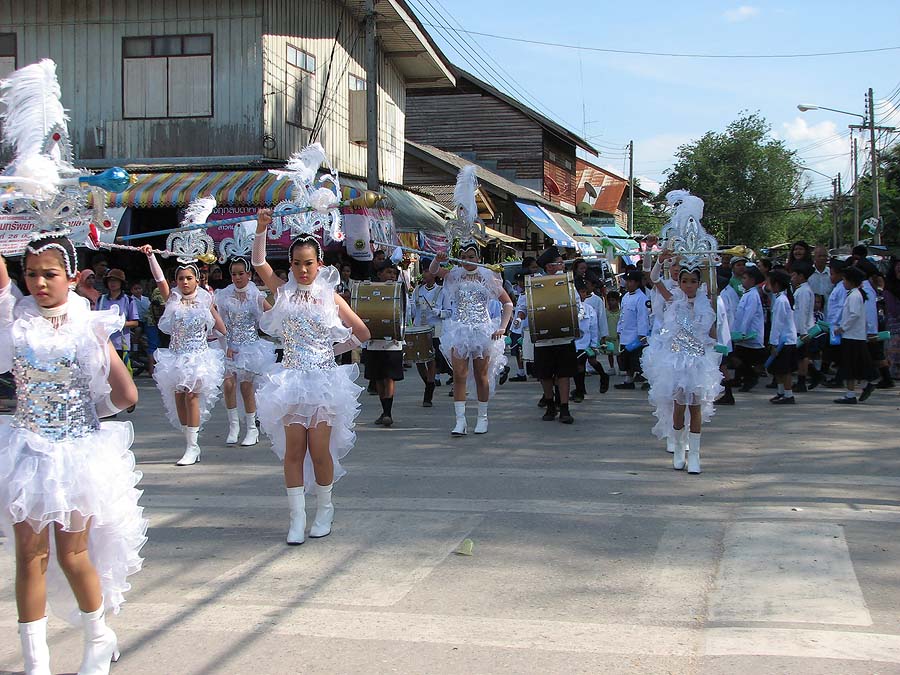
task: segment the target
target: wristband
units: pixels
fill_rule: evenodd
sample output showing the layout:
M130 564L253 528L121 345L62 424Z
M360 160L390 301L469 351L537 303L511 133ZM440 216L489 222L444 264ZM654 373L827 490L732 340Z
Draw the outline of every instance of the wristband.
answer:
M361 342L355 335L351 334L349 338L345 341L337 344L334 347L334 354L337 356L350 351L361 346Z
M95 410L98 418L104 418L113 416L124 410L114 405L111 400L110 394L106 394L104 397L95 403Z
M655 284L661 281L661 271L662 269L659 261L657 261L650 272L650 278L651 282Z
M508 326L514 310L514 306L511 302L507 302L502 304L501 330L505 332Z
M261 237L259 232L254 238L251 255L251 264L255 267L263 266L266 262L266 233L263 232Z

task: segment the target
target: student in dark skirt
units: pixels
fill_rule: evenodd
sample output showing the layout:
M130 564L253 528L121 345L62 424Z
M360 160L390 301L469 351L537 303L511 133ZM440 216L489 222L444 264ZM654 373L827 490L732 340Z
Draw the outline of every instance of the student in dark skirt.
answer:
M768 370L776 382L777 394L769 400L774 404L795 404L792 388L792 375L798 368L797 332L794 319L793 307L794 303L791 291L791 279L787 272L779 269L771 271L767 278L767 288L773 294L771 327L769 337L772 355L767 363Z
M848 292L843 308L840 324L833 332L840 337L841 369L848 390L843 397L834 400L836 404L854 404L868 399L875 387L874 383L868 380L874 370L867 339L865 304L867 293L860 287L866 277L865 272L853 266L843 269L843 285ZM857 381L863 387L858 399L855 392Z

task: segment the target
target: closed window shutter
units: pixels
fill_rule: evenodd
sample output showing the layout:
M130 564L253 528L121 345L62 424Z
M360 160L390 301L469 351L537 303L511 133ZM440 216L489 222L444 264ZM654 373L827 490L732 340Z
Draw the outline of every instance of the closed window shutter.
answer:
M169 58L168 77L169 117L210 116L212 112L211 67L211 56L175 57Z
M167 117L168 95L166 84L166 58L124 59L124 93L123 112L125 118L138 118Z
M0 79L4 79L16 69L16 58L13 56L4 56L0 58Z

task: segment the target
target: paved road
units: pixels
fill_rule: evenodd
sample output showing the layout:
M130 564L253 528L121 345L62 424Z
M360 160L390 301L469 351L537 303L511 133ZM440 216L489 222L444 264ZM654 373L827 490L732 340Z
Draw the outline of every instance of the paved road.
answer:
M139 435L134 447L143 474L144 502L151 524L145 562L123 613L113 619L124 650L114 674L202 673L754 673L900 673L900 537L900 450L897 431L900 396L878 391L866 406L831 406L834 392L812 391L791 408L771 408L762 390L719 412L704 436L704 473L699 478L671 470L668 456L649 434L651 419L642 391L595 394L574 409L576 425L541 422L535 383L509 383L498 392L487 437L449 438L451 407L446 386L437 390L435 409L419 408L420 385L410 377L398 390L393 429L374 427L377 399L364 395L358 443L347 463L349 473L334 492L337 514L333 536L290 548L283 544L288 520L280 470L266 443L249 450L223 447L225 416L221 406L202 435L203 461L198 467L175 469L181 442L164 421L158 395L147 379L141 382L142 403L132 418ZM0 561L0 671L20 669L9 555ZM57 620L51 625L54 672L74 672L79 662L80 635ZM475 541L472 557L454 553L466 537Z

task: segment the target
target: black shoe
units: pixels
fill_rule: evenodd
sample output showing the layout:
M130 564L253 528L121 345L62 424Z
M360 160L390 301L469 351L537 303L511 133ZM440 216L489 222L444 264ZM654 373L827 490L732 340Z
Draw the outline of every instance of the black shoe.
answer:
M382 413L374 422L375 425L383 425L385 416Z
M718 399L714 401L714 405L718 406L723 405L735 405L735 400L731 391L727 391Z
M839 404L858 404L858 400L855 396L851 398L845 397L841 397L834 400L834 403Z
M556 410L555 405L551 403L551 404L547 406L547 409L545 413L542 417L542 421L554 421L556 418Z
M758 380L748 380L740 387L739 391L743 393L749 392L758 384Z
M564 424L574 424L574 419L570 413L568 405L560 406L559 421Z
M614 389L623 390L631 390L635 389L635 382L623 382L618 384L614 385Z
M507 366L505 366L499 378L498 384L503 385L507 382L510 371L510 368Z
M806 383L802 383L798 382L793 388L793 393L807 393L808 389Z
M783 394L777 394L777 395L769 399L770 403L774 403L779 400L785 397L784 396Z
M887 389L894 388L895 384L892 379L881 379L875 386L879 389Z
M546 408L548 404L548 402L546 398L542 396L537 404L539 408Z
M821 372L815 370L810 376L810 380L808 386L808 390L813 390L822 383L825 379Z
M383 415L381 419L381 425L385 427L389 427L393 425L393 420L391 416Z
M604 374L605 375L601 375L601 382L599 390L600 394L605 394L608 390L610 385L610 381L609 376Z
M641 390L644 391L649 391L650 387L650 386L649 382L644 382L641 386Z
M795 396L787 397L783 396L779 398L777 397L769 401L774 404L795 404Z
M862 402L866 401L871 395L875 388L875 383L869 382L866 386L861 393L859 397L859 401Z
M580 403L584 401L584 394L580 392L574 392L571 397L571 401L574 403Z
M528 378L524 375L517 375L509 379L510 382L526 382Z
M430 408L434 406L432 400L423 400L422 406L426 408Z

